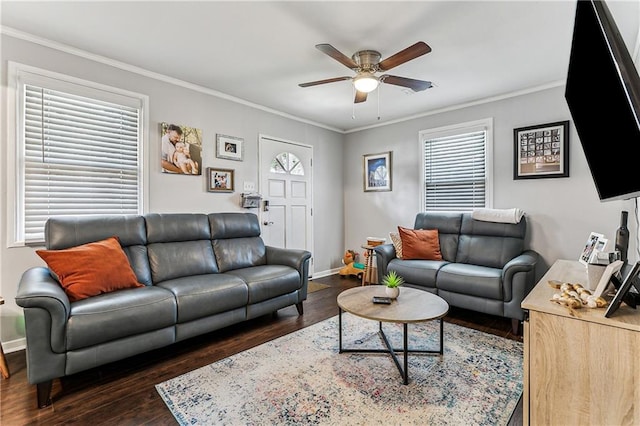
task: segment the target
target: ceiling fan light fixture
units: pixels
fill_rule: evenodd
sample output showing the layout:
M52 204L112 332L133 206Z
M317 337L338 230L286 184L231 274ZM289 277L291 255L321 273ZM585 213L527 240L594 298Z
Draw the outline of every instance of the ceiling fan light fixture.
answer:
M362 73L354 78L354 85L357 91L365 93L369 93L375 90L378 86L379 82L378 78L371 73Z

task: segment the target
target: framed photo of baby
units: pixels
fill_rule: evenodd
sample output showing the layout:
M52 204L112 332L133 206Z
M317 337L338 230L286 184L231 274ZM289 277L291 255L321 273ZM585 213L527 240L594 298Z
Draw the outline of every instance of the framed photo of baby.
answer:
M233 169L226 169L207 167L207 192L234 192L235 188L234 171Z
M190 175L202 175L202 130L197 128L166 122L160 123L161 139L161 168L163 173Z

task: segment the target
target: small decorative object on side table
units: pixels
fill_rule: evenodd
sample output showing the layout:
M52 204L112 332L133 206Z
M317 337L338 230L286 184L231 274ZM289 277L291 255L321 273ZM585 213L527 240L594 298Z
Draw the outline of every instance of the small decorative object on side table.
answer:
M2 347L1 342L0 343L0 372L2 376L4 379L8 379L10 377L10 373ZM0 305L4 304L4 300L1 296L0 299Z

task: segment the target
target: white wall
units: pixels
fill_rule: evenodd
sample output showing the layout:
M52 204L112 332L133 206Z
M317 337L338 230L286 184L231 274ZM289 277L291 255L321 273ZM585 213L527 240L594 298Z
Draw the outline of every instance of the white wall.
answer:
M519 207L526 212L528 223L527 243L529 247L539 252L543 260L537 274L543 273L556 259L577 259L591 231L600 232L613 241L622 210L629 211L630 244L629 259L637 259L635 237L637 233L633 201L600 202L566 103L563 86L542 91L431 115L383 127L347 134L345 148L345 246L359 251L367 236L385 237L399 225L412 228L416 214L420 209L420 181L421 153L418 140L418 131L493 117L494 134L493 175L494 179L493 208ZM562 178L513 180L513 128L541 124L570 119L570 177ZM363 192L362 159L363 154L382 152L393 150L392 173L392 192Z
M12 100L7 100L7 60L13 61L144 94L149 97L149 142L147 152L150 167L149 178L149 212L213 212L244 211L239 206L243 181L259 183L258 168L258 134L264 134L313 146L314 158L314 189L313 204L314 246L313 251L316 276L340 266L344 236L343 215L344 207L340 196L343 180L342 147L344 138L343 134L294 120L177 85L25 41L2 35L2 98L0 164L1 183L0 188L0 295L6 300L0 311L0 337L7 351L20 345L24 335L21 309L15 303L16 288L22 272L31 266L44 265L33 247L7 248L8 234L6 211L14 207L8 205L7 188L15 183L15 177L7 175L7 149L7 145L15 143L7 137L8 126L6 109ZM203 168L214 166L235 169L236 192L231 194L216 194L207 192L205 174L199 177L161 174L160 163L160 137L159 124L163 120L200 128L203 132ZM215 133L220 133L245 138L245 160L240 162L215 158Z

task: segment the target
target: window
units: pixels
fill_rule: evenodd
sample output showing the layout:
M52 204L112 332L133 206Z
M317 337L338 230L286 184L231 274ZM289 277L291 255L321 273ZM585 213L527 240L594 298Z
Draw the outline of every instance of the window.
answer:
M453 211L458 212L471 211L476 208L490 207L491 193L490 159L492 132L492 122L490 119L456 126L423 131L419 133L423 157L423 175L422 208L426 211Z
M15 243L39 243L44 241L44 225L49 216L60 216L104 214L142 214L142 118L145 98L87 82L81 82L29 67L19 66L15 69L17 103L16 188Z
M287 152L282 152L273 158L271 163L270 170L271 173L277 173L304 176L304 168L299 158L295 154Z

